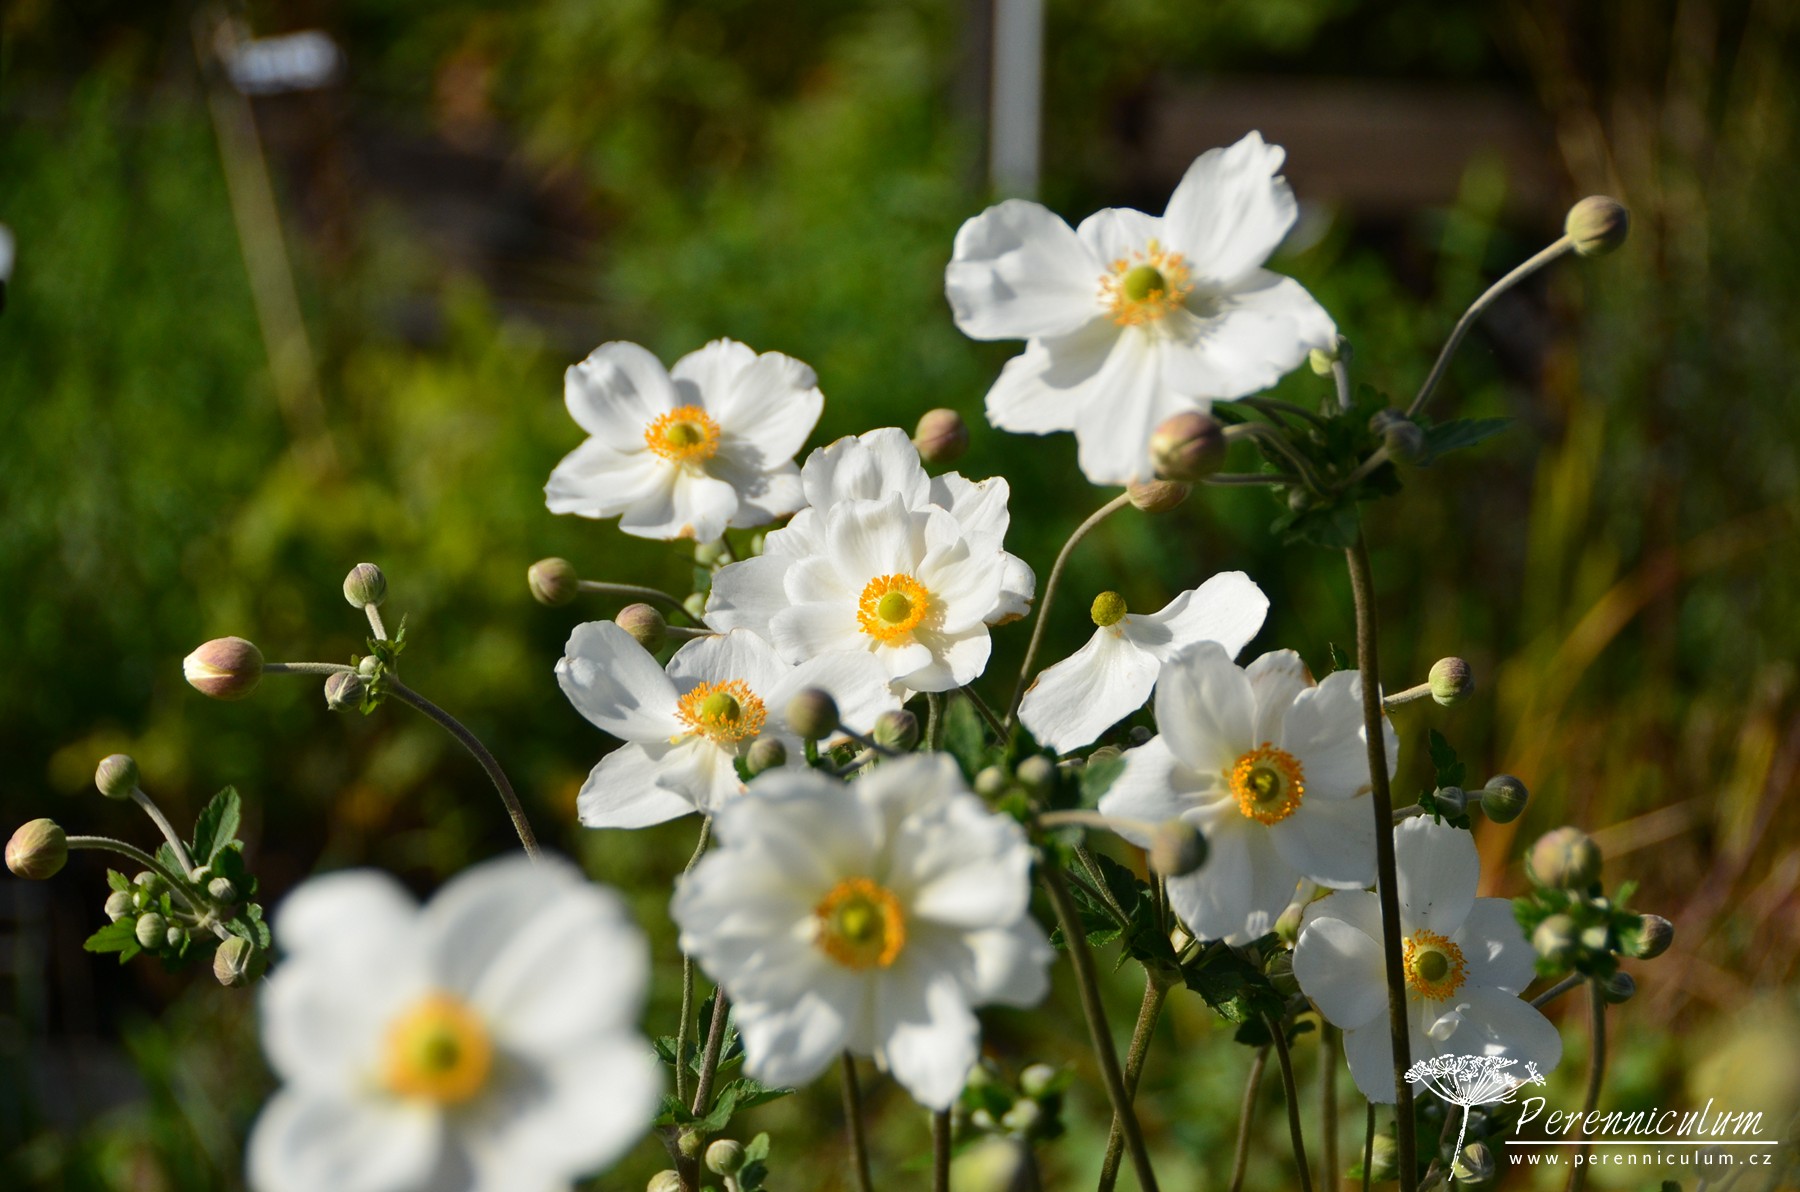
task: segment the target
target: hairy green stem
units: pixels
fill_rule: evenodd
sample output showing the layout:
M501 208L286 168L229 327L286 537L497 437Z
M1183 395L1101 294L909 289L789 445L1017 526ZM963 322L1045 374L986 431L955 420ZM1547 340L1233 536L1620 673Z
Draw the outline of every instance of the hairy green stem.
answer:
M184 876L193 872L195 865L184 843L158 805L140 788L134 788L131 793L133 799L155 824L170 846L184 871Z
M1281 1023L1273 1019L1266 1019L1278 1060L1283 1082L1292 1149L1294 1154L1300 1192L1312 1192L1312 1183L1304 1142L1298 1089L1292 1066L1291 1057Z
M534 861L541 856L540 847L522 806L507 777L498 762L478 738L451 715L422 695L408 687L390 673L386 688L392 695L423 713L454 736L480 764L496 788L525 851Z
M861 1093L853 1055L846 1049L841 1056L843 1103L853 1171L858 1192L872 1192L871 1169L864 1124Z
M971 686L956 689L969 700L971 704L995 733L1003 744L1007 738L1007 729L1000 719Z
M377 606L371 602L363 606L371 629L372 635L375 640L385 642L390 640L385 627L383 619Z
M723 989L715 987L714 1006L693 1101L690 1108L693 1114L702 1115L708 1111L721 1055L730 1009L729 1001Z
M926 695L927 709L927 720L924 737L927 750L936 751L940 749L945 726L943 714L943 698L941 694L933 692Z
M345 664L310 662L279 662L264 664L263 675L279 674L326 675L354 672L356 668Z
M645 586L578 579L577 590L584 593L621 597L637 601L659 603L679 613L689 620L694 620L681 600L669 593Z
M686 1080L688 1066L685 1056L693 1014L694 968L692 958L683 953L682 997L676 1049L676 1095L678 1102L687 1103ZM683 872L684 877L691 872L703 854L709 841L711 820L710 816L703 818L695 849Z
M1257 1049L1251 1065L1240 1110L1240 1116L1228 1192L1241 1192L1247 1168L1251 1131L1259 1088L1271 1047L1266 1044Z
M1590 979L1588 983L1591 1042L1590 1062L1583 1101L1583 1120L1588 1120L1597 1107L1607 1060L1607 1045L1605 1015L1605 1002L1599 980ZM1586 1160L1590 1148L1585 1144L1577 1149L1567 1186L1568 1192L1581 1192L1586 1183L1587 1167Z
M71 851L89 850L111 852L134 861L163 880L173 894L194 918L197 926L203 924L222 940L229 935L211 907L203 904L190 890L186 873L177 877L157 858L127 842L107 837L87 835L74 835L65 837L66 847Z
M1134 1099L1151 1040L1167 994L1167 987L1146 966L1144 995L1127 1053L1124 1070L1125 1093L1128 1098ZM1113 1192L1124 1149L1124 1129L1122 1120L1116 1113L1112 1119L1097 1192Z
M1532 1007L1540 1009L1565 993L1580 985L1586 979L1581 973L1572 973L1561 981L1535 997L1531 1001Z

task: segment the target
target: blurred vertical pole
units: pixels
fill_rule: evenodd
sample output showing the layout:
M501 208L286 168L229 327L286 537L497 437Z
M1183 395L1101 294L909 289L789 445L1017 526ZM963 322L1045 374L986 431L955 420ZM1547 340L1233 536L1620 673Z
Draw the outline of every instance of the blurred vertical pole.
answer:
M990 185L998 196L1035 198L1039 186L1044 32L1044 0L994 0L993 55L989 149Z

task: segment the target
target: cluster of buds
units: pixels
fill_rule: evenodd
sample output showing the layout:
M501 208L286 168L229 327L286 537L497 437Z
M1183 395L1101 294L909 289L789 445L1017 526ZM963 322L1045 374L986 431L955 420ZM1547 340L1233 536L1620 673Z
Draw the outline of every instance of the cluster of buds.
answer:
M1631 891L1630 885L1608 898L1601 885L1603 858L1594 840L1574 827L1560 827L1537 839L1526 855L1526 869L1535 887L1532 894L1514 901L1516 912L1538 955L1540 974L1550 976L1571 970L1595 980L1607 1001L1624 1002L1635 993L1635 981L1618 967L1620 958L1651 959L1667 951L1673 941L1673 925L1662 916L1634 913L1623 904Z
M1062 1119L1064 1095L1074 1076L1071 1070L1037 1062L1019 1071L1016 1081L1009 1081L993 1062L984 1059L971 1073L961 1097L952 1110L955 1124L983 1134L1004 1136L1024 1142L1045 1141L1058 1137L1065 1131Z
M767 1133L759 1134L748 1144L725 1138L716 1139L707 1144L703 1152L698 1148L699 1134L682 1135L680 1150L685 1157L700 1160L707 1172L722 1178L724 1192L764 1192L771 1144ZM646 1185L646 1192L681 1192L685 1185L678 1170L668 1169L655 1174Z

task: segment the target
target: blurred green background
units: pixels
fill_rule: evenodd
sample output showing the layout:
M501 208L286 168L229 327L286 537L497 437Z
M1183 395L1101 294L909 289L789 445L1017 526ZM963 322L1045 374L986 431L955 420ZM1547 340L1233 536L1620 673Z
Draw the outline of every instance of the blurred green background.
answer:
M10 628L0 703L0 799L7 825L50 814L72 830L150 839L148 823L91 788L96 759L126 749L178 823L227 782L247 795L251 860L272 900L312 870L373 863L425 888L510 842L501 809L468 757L406 709L334 717L311 681L272 679L246 704L210 704L181 682L179 659L205 638L240 633L275 659L346 659L365 630L338 590L349 565L379 561L410 632L406 676L495 747L545 836L627 893L660 951L651 1030L671 1030L679 971L666 918L666 887L692 847L692 821L634 835L579 830L573 793L606 744L559 696L550 670L572 625L615 606L537 607L523 581L534 558L566 555L590 578L683 586L691 556L543 510L542 483L580 435L561 407L561 370L603 340L635 339L670 359L722 334L808 360L828 398L816 443L953 405L976 430L964 472L1013 482L1013 548L1044 573L1067 530L1106 496L1079 480L1069 437L1009 439L979 421L984 390L1015 346L967 342L951 325L941 281L956 227L985 205L988 6L969 0L517 0L318 0L233 10L256 36L320 27L343 48L342 78L324 89L245 100L218 79L208 11L116 0L14 0L0 12L0 216L19 241L0 336L0 620ZM1496 276L1555 237L1574 197L1613 192L1633 209L1632 241L1616 257L1561 265L1496 306L1440 389L1440 412L1515 417L1510 434L1427 471L1368 514L1380 591L1386 683L1405 687L1447 652L1473 661L1482 694L1401 724L1409 745L1437 726L1480 773L1517 772L1536 796L1518 830L1483 830L1491 892L1516 892L1522 844L1565 820L1600 830L1611 877L1641 880L1637 903L1677 921L1676 950L1640 972L1606 1104L1669 1104L1727 1089L1748 1108L1796 1103L1800 720L1794 311L1800 306L1795 10L1784 3L1536 0L1497 5L1358 0L1054 0L1048 5L1043 200L1073 220L1104 204L1159 208L1187 160L1254 127L1286 146L1304 216L1278 266L1302 279L1356 344L1355 376L1405 402L1460 310ZM0 881L0 1187L198 1191L240 1187L238 1145L266 1088L249 997L140 961L124 970L79 948L101 917L103 865L83 854L52 884ZM1050 657L1086 638L1085 602L1106 586L1150 607L1220 568L1249 570L1275 601L1257 648L1298 647L1319 670L1352 632L1341 559L1273 539L1266 494L1212 489L1164 518L1118 517L1077 554ZM1140 1097L1167 1188L1223 1188L1246 1056L1192 997L1176 997ZM1062 979L1046 1013L991 1017L989 1047L1008 1069L1040 1059L1079 1067L1068 1136L1043 1150L1048 1187L1088 1186L1106 1125L1071 993ZM744 1121L774 1134L780 1188L843 1187L830 1082ZM926 1123L901 1093L876 1083L878 1165L916 1182ZM1277 1081L1264 1083L1250 1188L1287 1187ZM1027 633L1001 630L986 690L1003 700ZM653 1140L594 1188L635 1189L664 1162ZM1123 1036L1140 992L1124 969L1107 990ZM1313 403L1322 383L1302 370L1279 393ZM1571 1058L1555 1083L1571 1103L1581 1064ZM1424 779L1411 749L1401 795Z

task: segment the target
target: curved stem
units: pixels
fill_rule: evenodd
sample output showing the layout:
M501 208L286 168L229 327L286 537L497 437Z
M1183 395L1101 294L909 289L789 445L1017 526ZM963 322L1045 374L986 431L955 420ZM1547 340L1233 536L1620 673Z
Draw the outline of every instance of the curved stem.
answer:
M192 858L181 839L166 816L150 797L140 788L134 788L131 793L133 799L153 821L170 846L184 870L184 875L192 873L195 868Z
M1302 418L1317 426L1324 426L1326 421L1315 412L1297 404L1271 398L1253 397L1237 398L1233 404L1243 405L1267 414L1288 414Z
M1466 1104L1462 1106L1462 1118L1457 1137L1451 1155L1451 1178L1454 1182L1457 1164L1460 1160L1465 1139L1470 1110L1470 1106Z
M229 934L209 906L202 905L190 891L186 875L176 876L157 858L127 842L107 837L87 835L66 836L66 847L72 851L86 850L108 851L132 860L157 876L169 886L171 892L195 918L196 925L206 924L213 933L223 940Z
M371 603L363 605L374 639L384 642L390 640L385 627L383 619L376 605Z
M1289 486L1299 483L1300 477L1287 473L1222 473L1203 478L1202 483L1210 485L1227 486L1246 486L1251 485L1274 486Z
M1310 463L1292 444L1278 428L1263 423L1245 422L1228 428L1227 439L1244 437L1253 438L1273 448L1288 461L1305 485L1315 492L1323 493L1324 489Z
M1321 1051L1320 1056L1320 1102L1322 1149L1322 1167L1320 1187L1328 1190L1337 1187L1339 1158L1338 1151L1337 1061L1341 1040L1339 1030L1327 1022L1320 1022Z
M285 674L327 675L352 672L357 668L344 664L312 662L282 662L280 663L266 663L263 668L263 674Z
M1280 1023L1272 1019L1267 1019L1282 1076L1292 1147L1294 1154L1300 1192L1312 1192L1312 1182L1305 1150L1297 1084L1294 1076L1289 1049Z
M686 1080L688 1067L685 1055L693 1016L694 968L692 958L683 953L682 996L680 1018L678 1025L676 1051L676 1095L678 1102L687 1103ZM703 818L695 850L683 872L684 877L691 872L703 854L709 841L711 820L710 816Z
M860 1088L853 1056L846 1049L841 1056L843 1102L853 1170L858 1192L872 1192L871 1171L863 1118Z
M1567 236L1563 236L1498 280L1467 309L1455 326L1427 377L1406 412L1408 418L1413 418L1423 409L1443 375L1449 362L1472 326L1499 296L1530 275L1573 249L1573 243Z
M1348 411L1353 404L1348 375L1347 366L1340 353L1340 358L1332 361L1332 376L1340 409Z
M541 856L541 850L523 808L499 763L475 735L448 713L417 692L408 687L390 672L387 688L392 695L420 711L451 733L481 765L498 791L526 853L535 860Z
M1007 735L1006 728L988 705L972 687L965 686L957 689L959 693L967 698L976 710L1004 744Z
M1584 1120L1589 1120L1597 1105L1605 1071L1607 1048L1605 1017L1605 1003L1599 982L1590 979L1588 986L1590 1014L1591 1048L1590 1061L1583 1103ZM1577 1151L1567 1187L1569 1192L1581 1192L1586 1183L1587 1167L1585 1162L1590 1148L1584 1144Z
M1257 1050L1250 1069L1240 1110L1240 1119L1228 1192L1240 1192L1247 1167L1250 1135L1259 1087L1270 1049L1270 1045L1264 1045Z
M1167 993L1167 987L1145 968L1145 992L1128 1050L1123 1073L1126 1097L1134 1099L1151 1040ZM1123 1122L1116 1113L1111 1124L1097 1192L1111 1192L1115 1185L1124 1147Z
M680 599L667 592L645 586L578 579L577 590L584 593L621 597L637 601L659 603L681 614L690 621L694 619Z
M951 1145L951 1120L949 1111L935 1111L932 1115L933 1169L932 1187L934 1192L949 1192Z
M1119 834L1123 830L1147 833L1154 833L1159 825L1143 820L1108 816L1096 811L1080 808L1041 812L1034 819L1040 828L1050 829L1074 826L1094 828Z
M1573 973L1531 1000L1532 1007L1540 1009L1558 997L1581 984L1585 979L1580 973Z
M1384 739L1378 668L1378 632L1373 600L1373 582L1365 535L1359 530L1356 541L1346 553L1355 609L1359 670L1361 674L1364 723L1371 783L1371 808L1376 828L1377 890L1380 908L1396 1101L1398 1167L1401 1192L1417 1191L1416 1142L1412 1089L1404 1074L1410 1066L1410 1039L1402 949L1393 828L1393 810Z
M1042 877L1057 917L1076 978L1078 992L1095 1053L1115 1116L1120 1121L1141 1192L1157 1192L1157 1183L1131 1102L1125 1091L1123 1077L1111 1034L1106 1022L1091 953L1061 870L1055 863L1048 860L1041 866Z
M1003 719L1004 727L1010 729L1016 718L1048 620L1048 616L1068 560L1075 546L1094 528L1111 515L1129 504L1130 496L1128 491L1105 503L1074 530L1063 546L1054 562L1041 599L1037 603L1035 623L1015 688Z

